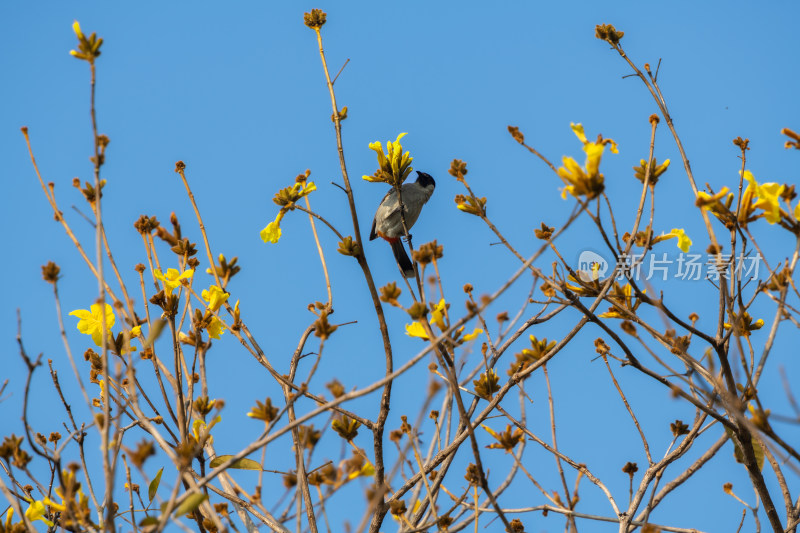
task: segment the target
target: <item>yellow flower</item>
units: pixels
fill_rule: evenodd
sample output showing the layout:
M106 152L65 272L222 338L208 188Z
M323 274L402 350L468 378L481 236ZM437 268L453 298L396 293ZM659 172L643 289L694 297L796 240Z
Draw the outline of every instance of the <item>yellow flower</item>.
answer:
M729 187L723 187L718 193L712 194L701 191L697 193L697 197L695 201L695 205L710 212L727 227L733 227L737 219L742 227L745 227L749 221L752 221L751 214L753 209L752 205L752 188L748 186L744 192L741 201L741 208L736 214L731 211L734 198L734 194L730 192Z
M239 300L237 300L234 306L233 311L233 320L234 328L241 326L240 312L239 305Z
M753 322L753 317L746 311L738 315L734 313L731 319L731 323L724 323L724 328L729 329L733 328L733 335L749 337L751 332L762 328L764 324L764 319L759 319Z
M9 508L6 515L5 527L5 531L10 531L11 529L13 513L14 512L13 507L9 507Z
M31 502L28 508L25 512L25 516L31 521L41 520L43 522L49 526L47 527L52 527L54 523L43 517L47 511L46 507L42 501L37 500L32 502Z
M431 307L431 317L429 322L431 326L436 325L441 332L445 332L448 328L447 315L447 309L448 305L443 298L436 304ZM483 333L482 329L476 328L470 333L463 337L459 338L466 328L462 326L453 333L452 340L456 345L473 340ZM405 326L407 335L425 340L429 339L428 335L421 322L417 321Z
M81 30L79 22L76 20L74 20L72 27L75 34L79 39L83 39L84 36Z
M312 192L316 190L316 185L312 182L307 182L303 180L294 184L290 187L286 187L277 192L273 198L273 202L281 207L274 221L270 223L260 231L260 236L263 242L277 243L282 235L282 231L280 227L280 223L286 212L291 209L294 209L294 204L302 198L307 196ZM306 177L309 175L307 171Z
M667 234L673 237L678 237L678 247L685 253L689 253L689 249L692 245L692 241L683 229L684 228L674 228Z
M285 210L280 210L274 221L269 223L265 228L261 230L260 235L263 242L277 243L281 236L282 232L280 225L281 220L285 214Z
M62 484L53 490L61 500L60 504L47 497L44 498L43 503L51 508L51 512L61 512L60 526L69 531L76 531L85 529L86 524L92 523L90 517L91 513L88 502L88 497L82 492L81 485L76 479L74 472L64 469L61 476Z
M206 328L207 331L210 337L214 339L219 339L224 332L226 328L225 324L217 317L213 316L211 319L210 323Z
M571 128L574 133L582 143L587 143L588 141L586 137L585 132L583 127L581 123L576 124L574 123L570 123Z
M678 240L677 245L684 253L688 253L691 245L692 245L692 240L687 236L682 228L673 228L669 233L660 235L653 240L654 243L673 238L677 238Z
M465 196L461 194L457 194L454 199L458 209L469 214L477 216L482 216L486 214L486 197Z
M83 334L91 335L93 340L97 346L102 346L102 334L103 312L100 304L91 304L91 311L81 309L70 312L69 315L76 316L80 319L77 328ZM112 306L106 303L105 306L105 315L106 333L110 336L111 329L115 323L115 317Z
M517 428L512 432L510 423L507 425L505 431L501 433L496 432L484 424L480 425L498 442L487 445L487 448L494 449L503 449L508 453L512 452L513 449L519 442L524 441L524 434L521 429Z
M440 330L444 331L446 329L446 325L444 320L446 316L446 309L447 305L444 299L441 299L437 305L433 308L430 323L438 326Z
M77 20L73 22L72 28L78 40L78 45L77 50L70 50L70 53L73 57L93 63L96 58L101 54L100 49L104 39L97 37L96 33L93 33L87 38L81 29L80 25Z
M79 22L76 19L73 23L72 28L76 36L80 41L84 41L85 37L81 30ZM70 54L75 57L81 57L82 55L81 53L75 50L70 50Z
M383 147L379 141L374 142L369 144L368 147L376 152L379 167L373 176L364 175L363 179L367 181L376 182L384 182L390 184L401 184L412 171L411 163L413 159L408 151L403 154L403 147L399 140L408 133L400 133L394 142L387 140L387 153L384 153Z
M211 285L208 290L203 290L201 294L202 298L208 302L208 309L214 312L218 311L221 306L228 298L230 294L224 291L218 285Z
M192 278L194 271L193 269L187 270L182 273L180 273L177 269L169 268L166 274L163 274L160 269L155 269L154 272L155 277L164 283L165 294L170 295L173 293L174 289L182 285L181 280Z
M361 476L370 477L375 475L375 470L373 465L367 460L364 463L360 469L352 472L348 474L347 479L351 480Z
M282 231L279 225L279 221L277 220L270 223L261 231L260 235L262 239L265 243L268 242L277 243L281 236Z
M582 124L569 123L573 132L576 136L584 145L589 144L596 144L594 143L590 143L587 138ZM612 153L618 153L618 146L616 142L612 139L603 139L599 136L597 143L602 145L609 144L611 149Z
M599 172L599 166L606 144L610 144L612 153L618 153L617 145L613 140L600 138L595 142L588 141L582 125L571 123L571 128L583 145L583 149L587 156L584 170L572 157L563 156L563 166L557 170L558 175L564 180L566 186L562 191L562 199L569 193L576 197L583 196L590 200L602 193L604 189L604 177Z
M294 187L296 189L296 193L300 196L298 199L306 196L317 189L314 182L305 182L301 183L296 183Z
M308 195L317 189L313 182L308 182L304 181L294 183L292 186L283 188L276 193L273 198L273 202L283 208L281 212L284 212L300 199ZM282 217L283 213L278 216Z
M622 312L613 306L609 308L607 312L597 315L601 318L612 318L627 319L635 313L641 302L638 297L634 303L632 296L632 286L629 284L623 287L619 283L615 281L613 286L608 295L608 300L629 312L627 313Z
M644 183L649 168L650 174L648 181L649 185L655 186L658 181L658 179L668 168L671 162L668 158L659 165L654 157L649 164L643 159L640 160L640 166L636 167L632 167L635 173L635 178Z
M55 490L56 494L62 499L62 503L58 503L45 496L44 503L57 512L62 512L66 511L68 502L65 500L63 487L57 487ZM78 495L82 495L80 484L76 482L74 472L64 469L62 472L64 483L67 486L72 488L77 486Z
M713 204L719 202L728 195L729 191L728 187L724 187L717 193L712 195L702 191L698 191L698 198L696 201L697 205L709 210L713 210Z
M774 182L759 184L750 171L745 170L743 176L749 183L748 190L752 185L754 193L757 199L753 207L764 209L764 217L769 224L774 224L780 221L781 217L781 212L779 202L780 196L784 189L784 185L780 185Z
M207 441L213 444L213 436L210 435L211 428L221 421L221 416L219 415L208 424L200 419L194 419L192 426L192 431L195 438L198 443L203 444Z
M406 334L412 337L416 337L420 338L424 340L428 340L427 334L423 326L418 322L414 322L406 325Z
M586 167L587 174L591 177L599 175L599 166L602 155L604 151L604 147L602 144L590 143L586 143L584 146L584 150L587 154Z
M141 326L136 326L129 330L125 330L118 336L114 342L114 344L118 344L119 354L123 355L130 351L132 352L137 351L137 347L131 344L132 340L141 335ZM112 334L112 340L115 338Z
M475 328L472 333L465 335L463 338L464 341L469 341L473 340L483 333L483 329ZM463 326L461 329L463 330Z

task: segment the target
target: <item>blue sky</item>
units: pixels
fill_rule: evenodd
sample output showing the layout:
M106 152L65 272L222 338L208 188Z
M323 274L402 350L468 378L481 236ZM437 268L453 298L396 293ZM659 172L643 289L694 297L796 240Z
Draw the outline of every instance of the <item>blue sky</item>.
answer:
M0 380L11 379L0 415L4 426L18 428L24 370L16 348L16 309L20 309L27 352L53 359L64 383L71 374L58 333L51 287L42 281L39 267L52 259L62 267L60 290L64 311L90 307L97 287L53 216L33 173L19 128L28 125L39 165L86 248L92 249L92 230L70 206L89 212L71 178L91 179L88 67L67 54L75 45L72 20L106 38L98 64L97 105L100 132L108 135L104 213L113 251L130 284L136 284L133 264L145 262L141 242L131 224L142 214L154 215L165 224L174 210L192 242L201 242L194 217L173 165L183 159L215 252L238 257L243 270L229 286L247 321L278 368L285 370L300 333L313 320L305 305L325 298L324 283L306 217L297 211L286 216L281 243L266 246L257 234L278 212L270 198L307 168L318 187L311 205L349 235L345 196L331 182L341 183L328 99L313 32L302 24L302 13L318 6L329 13L323 36L332 73L350 59L336 84L338 102L350 110L344 128L345 152L364 234L385 188L359 179L376 168L369 142L392 139L402 131L416 169L433 174L438 186L413 232L417 245L435 239L445 246L441 267L447 297L460 314L463 283L472 282L478 294L493 292L518 266L480 221L456 210L452 198L463 190L446 172L454 157L468 162L468 180L478 196L487 196L489 217L525 256L540 246L531 233L543 221L560 226L573 204L560 198L558 180L549 169L512 140L505 127L517 124L529 143L559 165L562 155L582 156L569 122L582 122L590 138L600 133L619 142L620 154L604 156L603 169L620 227L630 227L640 188L630 171L647 152L653 100L617 54L594 36L594 25L607 22L626 32L622 45L637 64L662 62L659 80L699 184L734 185L741 162L731 140L739 135L752 140L747 164L758 180L796 183L797 153L783 149L782 127L800 128L795 24L800 10L794 2L775 2L757 9L745 2L604 3L472 2L348 3L324 4L251 2L142 4L5 2L0 8L5 23L0 144L4 161L1 209L7 242L3 267L7 296L0 312ZM550 366L563 446L589 465L608 458L598 472L623 494L628 480L619 470L626 460L637 460L637 447L609 448L622 434L637 437L591 345L600 332L588 329ZM336 239L320 228L333 278L336 323L359 320L331 338L313 386L337 377L349 388L363 386L383 375L383 359L366 289L353 260L335 253ZM225 430L216 448L236 450L257 431L243 415L257 400L281 393L228 337L213 348L210 361L220 379L211 395L226 398ZM673 526L732 531L738 524L742 507L720 489L729 480L748 502L754 501L745 473L712 466L654 517ZM700 252L707 244L674 143L663 126L656 136L656 158L674 161L658 187L655 233L683 226ZM620 369L634 402L645 404L656 449L667 448L670 421L693 414L642 377ZM403 405L419 405L418 382L429 379L424 365L398 381L389 427L398 427ZM674 287L674 307L685 314L706 309L701 296L715 294L709 284L690 282ZM365 248L378 286L398 277L388 245L371 241ZM570 261L582 250L602 248L589 224L580 222L562 241ZM387 309L400 363L423 346L402 334L406 317L397 309ZM63 417L50 392L32 399L45 431L53 431ZM548 434L541 379L531 378L533 425ZM779 260L792 252L789 236L756 229ZM513 315L529 291L525 283L490 309L489 317L506 309ZM572 315L535 335L559 338L578 319ZM88 346L67 316L67 333L77 355ZM586 484L586 512L609 513L607 509ZM527 524L529 531L552 530L562 523L554 517ZM377 397L353 403L353 408L374 414ZM777 380L765 395L786 407ZM798 372L798 365L778 352L772 376L779 364ZM38 370L35 384L49 391L45 371ZM719 465L730 467L728 444ZM618 410L619 428L606 426ZM508 504L529 492L518 489Z

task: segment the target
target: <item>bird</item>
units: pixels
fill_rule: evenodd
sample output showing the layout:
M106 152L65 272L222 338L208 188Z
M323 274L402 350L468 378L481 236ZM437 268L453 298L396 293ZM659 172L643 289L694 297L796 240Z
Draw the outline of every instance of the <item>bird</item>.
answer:
M383 198L374 217L370 234L370 241L380 237L389 242L396 260L405 277L410 278L415 276L414 267L403 246L401 239L404 234L403 221L400 214L400 208L396 189L392 188ZM404 214L406 229L410 229L416 222L425 203L429 200L435 189L435 181L429 174L417 171L418 176L415 182L402 185L402 200L404 207Z

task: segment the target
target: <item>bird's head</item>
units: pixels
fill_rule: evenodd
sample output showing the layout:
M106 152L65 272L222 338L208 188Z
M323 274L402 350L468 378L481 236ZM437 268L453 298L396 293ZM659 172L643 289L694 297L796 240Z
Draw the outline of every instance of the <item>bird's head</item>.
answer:
M423 172L417 171L418 177L416 181L419 185L427 189L433 190L435 187L435 180L428 174Z

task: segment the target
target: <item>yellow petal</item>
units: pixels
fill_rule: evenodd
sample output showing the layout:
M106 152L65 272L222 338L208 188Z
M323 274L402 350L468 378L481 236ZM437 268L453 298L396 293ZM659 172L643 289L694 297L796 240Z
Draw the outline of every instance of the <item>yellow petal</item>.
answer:
M688 253L690 248L692 244L692 240L686 235L683 229L678 229L680 230L673 229L673 231L679 231L678 239L678 243L677 245L684 253Z
M316 186L314 182L308 182L301 192L301 195L304 196L308 195L309 193L314 191L317 190Z
M348 475L347 479L351 480L356 478L362 476L370 477L375 475L375 470L372 464L367 460L360 470L352 472Z
M462 338L466 341L470 341L473 340L483 333L483 329L475 328L472 333L466 335Z
M769 224L774 224L779 222L781 218L779 201L780 195L784 189L784 185L775 183L766 183L761 185L760 198L757 206L763 208L765 212L765 218Z
M446 328L444 318L446 315L446 303L444 299L440 299L440 300L433 310L431 314L432 316L430 321L431 325L435 323L443 332Z
M405 326L407 335L412 337L416 337L420 338L424 340L429 340L426 332L422 325L418 322L413 322L412 324L408 324Z
M218 317L214 316L209 324L206 329L209 335L213 339L219 339L224 332L226 328L225 324L221 321Z
M562 159L564 166L558 169L557 172L559 176L571 183L576 183L581 180L586 179L586 174L583 169L572 157L564 156Z
M764 217L769 224L774 224L780 221L781 217L779 201L780 195L784 191L784 186L773 182L761 184L758 183L750 171L745 170L742 177L749 182L748 191L752 185L757 201L753 207L764 209Z
M211 285L208 290L203 290L201 294L202 298L208 303L208 308L212 311L217 311L228 298L231 295L221 289L216 285Z
M103 313L102 309L100 304L92 304L91 309L92 315L96 318L98 322L101 322L103 315L105 316L107 330L114 326L115 322L115 317L112 306L105 302L104 308L105 312Z
M265 228L261 230L260 235L263 242L277 243L281 237L282 231L278 222L274 221L268 224Z
M192 431L194 436L196 440L200 441L200 434L201 428L205 428L205 423L200 419L195 419L193 422L192 427Z
M692 240L687 236L682 228L673 228L668 234L662 235L664 238L664 240L669 239L674 237L678 239L677 245L684 253L688 253L691 245L692 245Z
M584 150L587 154L586 169L586 174L591 177L593 177L597 175L599 171L599 165L605 148L603 144L593 143L586 143L584 146Z
M47 524L50 528L54 523L44 518L44 514L46 513L46 507L42 501L37 500L32 502L26 511L25 516L31 521L40 520Z
M493 430L487 426L483 424L481 424L481 428L482 427L491 435L496 439L499 439L499 437L497 433Z
M758 184L755 179L751 171L747 170L745 170L742 175L745 181L746 180L754 189L758 189Z
M581 123L576 124L574 123L570 123L571 128L574 133L582 143L586 143L587 139L585 134L584 129Z
M75 34L79 39L83 39L85 37L84 36L81 30L79 22L76 19L73 23L72 27Z

